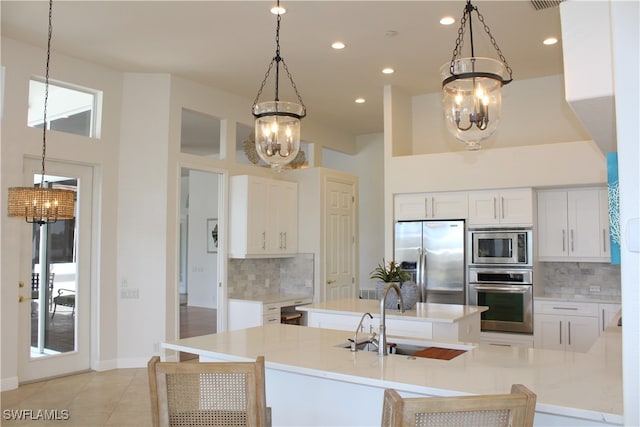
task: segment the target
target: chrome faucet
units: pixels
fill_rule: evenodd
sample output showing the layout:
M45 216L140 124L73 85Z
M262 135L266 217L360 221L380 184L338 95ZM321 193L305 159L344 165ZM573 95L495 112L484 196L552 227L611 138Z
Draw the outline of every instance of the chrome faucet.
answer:
M355 331L353 340L351 344L350 350L353 352L357 352L358 338L358 333L362 326L362 324L366 316L369 316L369 318L373 319L373 317L370 312L365 312L362 316L358 325Z
M391 282L386 285L383 291L382 296L380 302L380 317L378 345L378 356L384 356L388 355L386 337L385 303L386 297L390 289L394 289L397 294L401 312L404 313L404 305L399 284Z

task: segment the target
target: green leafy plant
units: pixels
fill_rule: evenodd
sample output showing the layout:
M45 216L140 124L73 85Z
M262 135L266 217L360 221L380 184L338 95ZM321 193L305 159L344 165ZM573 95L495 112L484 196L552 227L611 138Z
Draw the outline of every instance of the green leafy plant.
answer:
M402 283L410 279L410 275L400 267L401 266L394 261L391 261L387 264L383 258L382 262L371 272L370 279L378 279L384 282L398 282Z

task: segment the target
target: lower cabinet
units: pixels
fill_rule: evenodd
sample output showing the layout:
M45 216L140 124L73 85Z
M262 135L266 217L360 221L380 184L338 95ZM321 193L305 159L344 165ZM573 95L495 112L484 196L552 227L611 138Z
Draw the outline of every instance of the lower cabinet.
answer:
M562 350L580 352L587 352L599 336L600 332L599 305L595 303L587 303L556 300L534 301L534 348Z
M276 302L269 301L230 299L228 301L228 330L236 330L265 325L271 323L280 323L282 309L286 307L293 307L304 304L308 304L312 302L312 297L302 298L281 300Z
M480 342L486 344L504 347L517 347L530 348L534 347L534 339L533 335L527 334L504 333L500 332L493 332L483 331L480 335Z
M600 324L599 331L602 332L613 323L621 309L621 304L613 303L599 303Z

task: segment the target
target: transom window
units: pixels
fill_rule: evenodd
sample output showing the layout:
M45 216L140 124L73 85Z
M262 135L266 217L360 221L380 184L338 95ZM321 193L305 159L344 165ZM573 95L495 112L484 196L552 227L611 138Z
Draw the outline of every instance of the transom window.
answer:
M50 83L47 105L47 129L95 138L99 138L98 113L98 108L101 97L99 92L76 88L58 83ZM44 116L43 112L44 106L45 85L43 81L32 79L29 85L29 104L27 124L31 127L42 128Z

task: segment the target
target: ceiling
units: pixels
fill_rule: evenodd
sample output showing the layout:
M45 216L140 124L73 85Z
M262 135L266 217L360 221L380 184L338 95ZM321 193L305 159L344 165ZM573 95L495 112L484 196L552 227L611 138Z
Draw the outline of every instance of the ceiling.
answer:
M465 1L328 1L282 1L288 12L282 16L280 36L281 52L307 108L307 117L355 135L383 132L383 85L392 84L410 95L438 92L441 84L440 67L450 61ZM55 53L62 53L123 71L168 73L233 93L248 99L247 118L251 122L250 109L268 65L275 53L276 17L270 13L271 1L58 1L54 1L51 75L55 79ZM474 4L483 16L513 72L514 81L563 73L561 42L552 46L544 46L541 41L551 35L561 40L559 8L555 6L538 10L527 0L498 1L476 0ZM1 35L41 47L46 47L48 1L1 0ZM497 57L475 14L473 14L475 56ZM280 75L280 100L295 100L285 74ZM273 72L260 100L273 100ZM443 26L438 21L447 14L457 20L453 25ZM336 40L344 41L348 47L338 51L329 47ZM395 74L385 75L380 71L387 66L395 68ZM468 39L462 56L470 56ZM356 97L366 98L364 105L354 103Z

